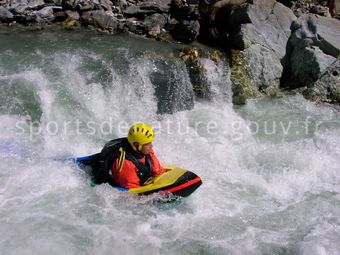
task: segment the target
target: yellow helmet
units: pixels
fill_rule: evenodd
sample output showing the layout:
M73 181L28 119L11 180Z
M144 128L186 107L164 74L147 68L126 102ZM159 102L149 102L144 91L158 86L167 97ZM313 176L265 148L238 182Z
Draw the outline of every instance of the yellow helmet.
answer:
M141 123L137 123L130 127L127 139L130 144L136 151L140 151L143 145L146 144L151 143L154 139L154 132L151 126ZM133 144L137 142L139 145L137 149Z

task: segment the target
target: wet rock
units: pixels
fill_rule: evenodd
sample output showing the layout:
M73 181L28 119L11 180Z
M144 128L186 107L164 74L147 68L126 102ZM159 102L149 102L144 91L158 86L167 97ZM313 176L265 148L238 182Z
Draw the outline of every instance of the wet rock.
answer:
M55 18L54 13L54 7L45 7L35 13L37 14L37 19L38 23L40 21L52 22Z
M111 32L115 32L117 31L119 20L115 17L114 17L112 13L108 13L101 10L96 10L98 11L90 11L82 13L81 18L82 21L86 24L90 26L97 27L103 30Z
M294 88L297 87L307 86L317 81L329 66L336 61L340 54L340 21L330 18L310 14L301 16L297 22L293 23L292 28L292 33L287 46L287 53L283 62L285 67L284 71L283 80L286 86Z
M9 6L10 0L0 0L0 6L5 7L5 8Z
M29 9L36 10L43 8L45 4L44 0L28 0L28 5L27 5Z
M237 105L241 105L245 104L248 98L252 98L258 95L257 88L251 78L249 74L249 67L247 62L247 58L243 51L235 50L231 50L231 74L230 78L232 83L232 90L233 94L232 99L233 103Z
M9 9L14 15L18 14L16 15L22 15L26 13L27 13L28 5L27 6L27 1L22 1L24 2L12 2L10 6L10 9Z
M253 81L256 87L263 92L271 91L279 86L283 68L281 60L285 55L287 42L290 35L290 28L291 24L296 18L291 10L275 0L254 0L252 4L246 4L238 6L233 12L230 17L225 19L223 24L223 20L217 17L216 22L222 22L220 26L228 28L224 31L220 29L219 33L222 39L228 38L226 42L234 49L243 50L245 62L250 68L244 71L249 72L249 76ZM220 15L218 12L216 15Z
M69 10L68 10L64 12L63 11L57 12L53 15L55 15L55 21L59 22L64 21L67 19L79 20L80 16L78 12Z
M148 16L157 13L165 13L169 12L169 8L155 2L142 2L136 5L132 5L125 9L124 11L124 15L127 17L136 17L142 19L146 16Z
M219 62L222 61L223 55L220 51L216 50L213 50L213 51L209 53L209 58L215 62Z
M329 6L331 15L335 18L340 19L340 0L330 0Z
M63 0L45 0L45 3L51 3L57 6L62 6L62 4Z
M169 13L171 6L170 8L171 4L171 0L156 0L158 1L153 1L153 2L158 4L156 5L159 5L163 12L164 13ZM148 2L147 0L146 2Z
M81 12L89 11L90 10L97 9L96 6L98 7L99 5L99 1L97 0L91 1L93 0L81 0L79 1L75 1L75 9Z
M126 18L125 26L127 29L129 31L136 34L142 35L144 33L145 27L143 22L136 18L128 18L127 20Z
M37 21L37 17L36 12L29 12L31 13L24 14L14 15L14 17L15 21L20 22L18 23L25 24L36 23Z
M75 11L68 10L65 12L57 12L53 15L55 15L55 21L62 27L66 29L74 29L80 27L80 23L79 21L80 17L79 13Z
M107 10L111 11L113 5L111 1L107 0L65 0L64 3L64 5L65 9L78 10L76 11L83 12L93 10Z
M165 26L167 22L167 18L165 15L156 13L150 16L148 16L144 19L144 23L145 31L149 36L157 38L161 33Z
M80 0L63 0L63 5L65 9L68 9L75 10L77 5L79 1Z
M313 100L318 101L328 102L340 105L340 56L335 62L330 65L317 81L304 91L304 95L308 98Z
M66 17L74 20L79 20L80 18L80 16L78 12L74 11L71 11L69 10L64 13L66 13Z
M197 48L191 47L186 47L181 51L180 56L180 58L185 62L198 62L199 60L199 50Z
M294 6L294 1L290 0L277 0L277 2L279 2L286 6L290 8L292 8L293 4Z
M310 8L310 13L316 14L321 16L330 17L331 17L329 10L329 8L327 7L322 6L318 5L315 5Z
M121 10L125 9L127 6L127 1L125 0L113 0L111 1L113 5L113 6L117 7Z
M199 34L200 26L199 21L195 20L190 21L184 20L180 20L175 26L173 31L171 32L174 39L186 43L194 42L192 41L196 40Z
M253 3L253 1L241 0L219 0L217 1L211 1L209 9L207 15L208 13L208 19L210 24L213 24L216 18L217 13L220 13L225 14L225 11L227 11L228 15L233 14L236 9L244 4L248 2L251 3Z
M172 0L171 3L171 16L178 20L193 20L198 19L200 15L199 14L198 5L199 1L195 1L177 0Z
M293 10L295 15L299 17L303 14L309 14L307 13L316 14L323 16L329 17L330 15L329 9L327 6L327 2L322 5L317 2L318 1L314 1L314 3L300 0L300 1L293 2L292 10Z
M293 84L297 87L308 86L317 80L321 75L336 59L333 57L323 53L318 47L313 47L307 46L302 49L296 50L291 56L290 62L291 66L291 73L297 83Z
M185 74L186 70L184 65L181 61L168 59L159 59L155 61L153 70L150 76L150 80L155 88L155 93L158 100L157 107L158 105L158 113L161 114L169 113L170 114L178 111L189 110L194 107L194 95L190 81L188 78L181 78L186 77ZM179 76L178 73L182 73Z
M292 9L294 13L297 17L299 17L303 14L316 14L321 16L330 17L331 15L334 16L334 6L336 6L336 2L340 3L339 2L339 0L297 0L293 1L289 0L278 0L278 2L280 2Z
M1 6L0 7L0 22L2 22L9 23L13 21L14 17L14 15L9 11L5 8Z
M100 4L101 6L104 10L108 10L111 11L113 6L113 3L109 0L100 0Z
M178 22L177 20L173 18L169 18L169 19L165 27L167 31L172 31L176 28L175 27Z
M195 96L199 98L210 99L211 94L206 76L206 71L203 65L200 60L200 55L201 55L198 49L193 47L185 47L180 54L180 58L183 60L186 65Z
M67 19L60 23L60 25L62 28L70 30L75 29L80 27L80 22L77 20L71 18L67 18Z

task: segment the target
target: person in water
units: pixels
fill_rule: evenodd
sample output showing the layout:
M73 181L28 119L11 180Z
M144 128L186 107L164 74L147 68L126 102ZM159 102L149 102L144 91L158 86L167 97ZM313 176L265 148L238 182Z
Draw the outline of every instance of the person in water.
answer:
M130 127L127 137L112 140L106 144L100 154L99 172L94 173L94 179L96 183L102 183L107 182L114 186L118 186L126 188L136 188L145 184L148 180L165 172L165 170L161 165L153 150L154 130L148 125L141 122Z

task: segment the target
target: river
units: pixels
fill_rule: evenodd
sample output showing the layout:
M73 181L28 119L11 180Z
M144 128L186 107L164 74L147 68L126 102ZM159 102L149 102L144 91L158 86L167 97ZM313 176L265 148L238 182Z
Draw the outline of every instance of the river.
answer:
M246 106L232 106L231 92L228 66L222 61L218 63L202 58L212 96L209 100L195 98L185 64L176 57L184 46L147 40L126 35L113 36L79 31L48 31L28 32L4 30L0 32L0 218L0 255L19 254L121 254L273 254L340 255L340 113L334 108L307 101L298 95L275 98L261 98L250 100ZM108 140L126 135L129 126L138 121L149 123L155 128L156 136L154 148L163 165L176 165L190 170L202 177L203 184L194 194L177 204L154 204L147 198L136 198L126 193L115 190L108 185L90 186L88 176L66 159L71 156L82 156L98 152Z

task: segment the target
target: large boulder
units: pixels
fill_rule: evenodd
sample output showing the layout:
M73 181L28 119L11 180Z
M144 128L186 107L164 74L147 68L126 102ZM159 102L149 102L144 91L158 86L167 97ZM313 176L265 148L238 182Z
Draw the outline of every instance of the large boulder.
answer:
M301 16L297 21L292 24L292 31L287 48L287 53L283 61L285 69L284 71L283 80L288 87L298 87L309 86L318 80L327 69L330 66L336 61L340 54L340 21L330 18L310 14Z
M306 97L316 101L328 102L340 105L340 57L338 57L336 61L330 65L317 81L307 88L304 92L304 94Z
M5 8L1 6L0 7L0 22L5 22L7 23L12 22L14 17L12 13Z
M292 24L292 33L287 46L287 53L283 62L285 67L283 79L285 85L291 88L302 87L308 87L303 93L308 97L320 101L328 101L340 103L340 85L339 81L340 67L339 59L340 53L340 20L310 14L308 15L302 15L297 21Z
M245 55L248 59L250 75L253 80L255 85L260 89L264 91L268 88L278 86L282 75L283 67L280 60L285 56L286 47L290 33L290 28L291 24L296 18L292 11L288 8L274 0L256 0L253 5L248 5L247 12L250 22L250 23L241 25L240 32L231 39L235 47L243 44Z
M305 46L295 50L296 52L292 54L290 61L291 74L291 78L295 79L295 83L292 84L293 87L298 87L309 86L318 79L321 75L331 64L335 62L335 58L329 55L325 54L317 47L310 45Z
M210 14L212 24L215 28L215 35L229 47L242 51L242 58L248 68L242 70L248 73L241 76L248 77L253 81L252 83L256 90L260 90L266 93L270 94L279 87L281 75L282 75L283 67L280 60L285 56L286 47L290 34L290 28L291 24L296 18L292 11L284 5L273 0L253 0L252 4L239 1L240 5L236 6L231 6L231 9L226 6L215 13L214 15ZM240 85L243 81L238 81L238 77L231 77L233 81ZM254 90L249 88L249 82L245 90ZM231 73L239 73L240 70Z

